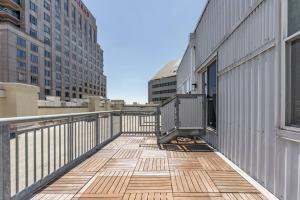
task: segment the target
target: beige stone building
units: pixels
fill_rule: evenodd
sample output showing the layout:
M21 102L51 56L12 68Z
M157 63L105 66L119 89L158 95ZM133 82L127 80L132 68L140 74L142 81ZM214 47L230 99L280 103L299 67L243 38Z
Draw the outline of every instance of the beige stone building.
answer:
M103 51L97 41L97 31L96 20L84 4L79 0L1 0L0 5L0 81L5 82L14 82L35 85L40 87L39 97L43 99L47 96L56 96L68 101L72 98L81 98L93 95L106 97L106 78L103 72Z
M148 83L148 102L151 103L157 103L157 104L161 103L176 94L177 83L176 78L176 74L178 67L180 63L180 60L172 60L162 67L162 68Z

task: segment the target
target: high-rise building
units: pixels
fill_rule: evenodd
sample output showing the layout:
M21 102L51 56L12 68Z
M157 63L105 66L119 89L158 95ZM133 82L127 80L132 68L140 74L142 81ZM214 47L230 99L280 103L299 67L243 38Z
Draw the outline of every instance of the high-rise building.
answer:
M178 67L180 63L180 60L174 60L169 62L161 68L161 69L148 83L148 102L151 103L155 103L159 104L168 99L176 94L177 83L176 79L176 75Z
M61 97L62 100L69 100L72 98L81 98L85 95L94 95L106 97L106 78L103 72L103 51L97 41L97 31L96 20L84 4L79 0L0 0L0 81L5 82L18 82L40 86L40 98L44 98L48 95Z

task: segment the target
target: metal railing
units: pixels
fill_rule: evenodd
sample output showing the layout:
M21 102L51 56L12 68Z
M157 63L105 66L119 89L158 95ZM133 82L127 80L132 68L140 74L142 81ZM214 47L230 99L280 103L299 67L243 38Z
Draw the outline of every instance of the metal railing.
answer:
M206 95L202 94L177 94L176 96L163 104L161 108L161 133L166 133L171 132L176 129L177 130L206 130L206 119L207 115L206 108Z
M29 197L36 191L75 166L104 146L110 142L122 133L127 134L156 134L159 130L159 108L155 111L145 111L139 112L121 111L99 112L49 116L27 117L0 119L0 199L23 199Z

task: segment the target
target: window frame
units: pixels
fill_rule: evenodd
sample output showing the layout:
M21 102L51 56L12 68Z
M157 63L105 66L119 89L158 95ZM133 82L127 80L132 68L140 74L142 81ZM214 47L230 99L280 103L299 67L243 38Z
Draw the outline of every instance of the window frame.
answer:
M281 60L280 64L281 74L281 89L280 87L281 94L280 105L281 109L280 120L280 125L279 136L291 140L296 141L300 141L300 127L297 127L287 124L288 115L287 104L290 98L288 89L287 78L287 73L290 68L291 54L291 46L292 42L300 38L300 30L293 34L289 36L288 29L288 0L282 1L281 16L282 21L281 32L282 36L281 43Z

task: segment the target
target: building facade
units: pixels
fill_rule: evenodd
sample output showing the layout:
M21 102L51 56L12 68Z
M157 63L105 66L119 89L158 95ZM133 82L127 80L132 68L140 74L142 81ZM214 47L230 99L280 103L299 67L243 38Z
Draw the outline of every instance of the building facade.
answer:
M176 87L177 89L176 82L176 73L180 60L173 60L166 64L148 83L148 102L159 104L173 96L176 92Z
M2 0L0 3L0 46L1 50L0 65L0 81L7 82L18 82L40 86L40 98L44 98L48 95L61 97L62 100L69 100L72 98L83 98L83 96L89 96L94 95L106 97L106 78L103 72L103 51L97 41L97 31L96 20L84 4L79 0Z
M209 0L194 31L190 36L190 41L177 73L177 87L178 93L204 93L208 97L207 107L208 111L207 122L208 129L205 140L217 149L267 189L280 199L289 200L295 200L300 199L300 113L300 92L300 22L300 2L296 0L261 0L245 1L233 0L229 1L221 0Z

